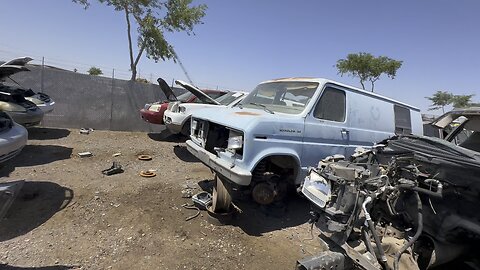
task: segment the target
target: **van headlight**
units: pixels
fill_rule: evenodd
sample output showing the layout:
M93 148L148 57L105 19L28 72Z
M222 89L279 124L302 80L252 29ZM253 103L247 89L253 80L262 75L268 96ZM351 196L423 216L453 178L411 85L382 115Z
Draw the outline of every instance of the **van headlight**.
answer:
M235 150L243 148L243 136L241 133L231 130L230 131L227 148L230 149Z
M196 130L197 128L197 122L198 124L197 120L196 120L192 118L191 123L191 128L192 130Z

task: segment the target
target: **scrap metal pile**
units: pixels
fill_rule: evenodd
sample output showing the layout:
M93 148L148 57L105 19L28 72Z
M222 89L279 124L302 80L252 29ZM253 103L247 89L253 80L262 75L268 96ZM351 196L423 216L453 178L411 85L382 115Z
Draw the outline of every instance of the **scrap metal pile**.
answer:
M477 208L480 204L480 154L440 139L414 136L401 136L383 142L372 149L358 151L348 160L338 156L330 157L321 161L318 168L312 169L304 184L302 193L316 205L312 214L321 233L320 237L327 246L329 250L318 255L298 261L297 269L429 269L437 267L450 268L459 266L463 269L480 265L480 252L478 248L480 241L480 212Z

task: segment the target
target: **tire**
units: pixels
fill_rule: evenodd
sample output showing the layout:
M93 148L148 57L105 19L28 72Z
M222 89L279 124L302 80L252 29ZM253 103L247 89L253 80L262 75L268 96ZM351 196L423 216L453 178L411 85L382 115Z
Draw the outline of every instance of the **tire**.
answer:
M190 119L186 120L182 128L181 133L183 135L188 137L189 135L190 137L191 129L191 119L189 118Z
M232 198L228 190L222 180L216 175L215 176L215 182L213 190L212 207L212 211L216 213L226 213L230 211L231 201L232 203Z

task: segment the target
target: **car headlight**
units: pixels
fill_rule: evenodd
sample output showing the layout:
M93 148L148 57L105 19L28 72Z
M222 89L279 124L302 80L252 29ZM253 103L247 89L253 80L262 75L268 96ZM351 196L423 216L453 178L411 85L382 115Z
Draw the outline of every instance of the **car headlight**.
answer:
M233 131L231 129L229 136L227 149L241 149L243 146L243 137L239 132Z
M145 104L144 109L147 110L151 107L151 104Z
M178 111L178 107L179 107L178 103L174 103L174 105L173 103L170 109L172 112L177 112Z
M186 109L185 107L181 106L179 106L179 112L181 113L185 113Z
M27 109L24 107L20 105L16 104L10 104L4 108L4 111L11 112L27 112Z
M330 182L319 174L319 173L314 170L310 170L309 175L305 179L302 189L302 193L319 207L324 208L331 198L331 189Z

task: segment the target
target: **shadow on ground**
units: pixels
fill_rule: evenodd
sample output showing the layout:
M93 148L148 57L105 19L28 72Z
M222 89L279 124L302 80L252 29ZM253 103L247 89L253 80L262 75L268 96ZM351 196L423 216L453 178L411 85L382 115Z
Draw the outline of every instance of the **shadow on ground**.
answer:
M166 129L158 133L148 133L148 137L153 140L157 141L170 142L174 142L179 143L184 142L188 139L187 137L180 134L172 134Z
M28 128L28 139L31 140L49 140L58 139L66 137L70 134L70 131L66 129L56 128L49 128L35 127L31 127L33 128Z
M71 266L66 266L60 265L52 266L34 267L22 267L0 264L0 269L7 270L62 270L78 268L79 267Z
M26 145L20 153L20 154L5 163L0 165L0 176L7 176L18 167L26 167L46 164L60 160L70 159L72 152L72 148L62 146L54 145Z
M236 206L241 209L242 213L236 213L229 225L237 226L250 236L260 236L264 233L297 226L306 223L310 217L310 203L305 199L292 191L283 201L267 206L260 205L252 201L249 195L245 195L238 191L232 194ZM210 193L212 193L213 181L204 180L197 183L201 189Z
M11 206L3 220L0 220L0 242L14 238L27 233L36 228L51 218L54 214L63 209L70 203L73 198L74 194L73 190L59 185L55 183L46 181L26 181L19 194Z
M185 162L201 162L187 150L186 146L176 145L175 145L173 150L175 155L181 160Z

